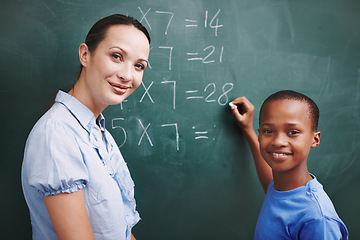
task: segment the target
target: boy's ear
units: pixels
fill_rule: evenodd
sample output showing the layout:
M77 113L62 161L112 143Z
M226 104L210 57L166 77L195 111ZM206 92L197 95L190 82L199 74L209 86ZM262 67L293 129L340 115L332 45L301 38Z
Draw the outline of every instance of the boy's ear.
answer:
M78 49L79 54L79 58L80 62L83 67L87 67L86 66L88 62L89 53L88 46L84 43L82 43L79 47L79 51Z
M313 142L311 146L311 148L313 148L317 147L320 143L320 138L321 132L319 131L314 133Z

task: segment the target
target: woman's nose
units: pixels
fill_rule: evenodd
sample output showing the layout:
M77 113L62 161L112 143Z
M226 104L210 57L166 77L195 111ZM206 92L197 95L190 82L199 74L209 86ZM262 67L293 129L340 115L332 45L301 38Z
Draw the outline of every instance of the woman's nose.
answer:
M132 65L125 63L124 62L119 70L118 69L117 76L118 78L122 79L122 80L127 82L132 80L132 69L133 71Z

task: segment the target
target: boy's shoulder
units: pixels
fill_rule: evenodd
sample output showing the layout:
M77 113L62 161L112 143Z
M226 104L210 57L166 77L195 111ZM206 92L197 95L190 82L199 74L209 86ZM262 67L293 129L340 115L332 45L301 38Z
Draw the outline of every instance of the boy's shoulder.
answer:
M336 233L347 232L346 227L337 214L333 205L330 199L317 179L313 175L313 180L309 181L306 185L289 191L276 191L273 186L273 182L269 185L259 217L256 229L257 232L264 233L269 230L275 236L286 236L286 234L298 235L304 227L314 226L313 224L321 223L327 228L331 229L335 228ZM260 236L265 236L261 234Z
M326 217L335 218L339 218L336 212L333 204L331 200L327 194L324 190L322 184L318 181L314 175L310 175L314 178L305 185L288 191L276 191L274 188L273 181L270 185L266 194L270 205L274 202L276 202L277 206L287 212L293 212L298 214L290 214L293 216L301 217L306 221L309 217L310 219ZM303 210L299 212L299 210Z

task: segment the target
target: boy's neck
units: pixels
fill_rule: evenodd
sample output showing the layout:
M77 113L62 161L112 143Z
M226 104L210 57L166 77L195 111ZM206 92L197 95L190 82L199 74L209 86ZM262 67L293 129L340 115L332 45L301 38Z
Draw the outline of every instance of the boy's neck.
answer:
M306 185L309 181L313 179L312 177L307 170L300 173L299 172L295 173L291 171L287 172L281 172L281 173L273 171L274 188L278 191L287 191Z

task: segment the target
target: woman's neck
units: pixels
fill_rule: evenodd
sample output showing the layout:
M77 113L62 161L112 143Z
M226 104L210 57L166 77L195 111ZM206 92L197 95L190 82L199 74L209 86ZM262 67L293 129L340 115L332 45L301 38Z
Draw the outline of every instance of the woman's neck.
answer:
M96 119L98 118L104 108L100 108L100 107L96 105L96 103L91 95L87 92L85 87L80 78L78 80L73 87L68 93L68 94L72 96L82 103L84 105L90 110L92 111Z

